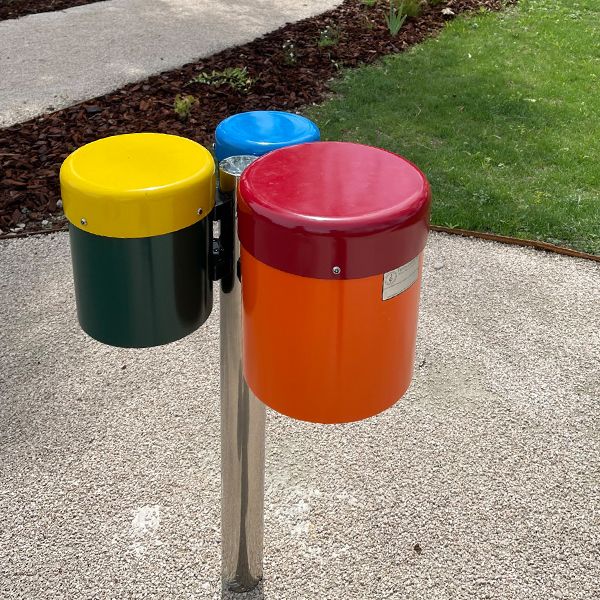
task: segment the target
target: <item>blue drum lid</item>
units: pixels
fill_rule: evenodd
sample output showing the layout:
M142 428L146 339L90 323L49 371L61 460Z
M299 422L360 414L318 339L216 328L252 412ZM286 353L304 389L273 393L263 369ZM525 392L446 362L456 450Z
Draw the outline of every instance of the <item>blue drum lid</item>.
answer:
M308 142L319 141L320 137L320 132L317 126L307 118L292 113L277 111L251 111L230 116L221 122L217 127L215 133L215 150L217 162L234 155L250 155L261 156L273 150L284 147Z

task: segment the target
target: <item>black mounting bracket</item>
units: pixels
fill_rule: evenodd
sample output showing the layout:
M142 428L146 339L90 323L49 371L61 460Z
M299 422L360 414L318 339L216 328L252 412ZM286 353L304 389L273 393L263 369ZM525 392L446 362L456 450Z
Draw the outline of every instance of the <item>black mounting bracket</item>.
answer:
M214 282L220 280L224 292L230 291L233 287L233 279L235 275L234 255L235 241L235 198L233 192L223 192L217 187L215 205L212 214L213 222L219 222L220 226L219 238L212 238L211 257L211 275Z

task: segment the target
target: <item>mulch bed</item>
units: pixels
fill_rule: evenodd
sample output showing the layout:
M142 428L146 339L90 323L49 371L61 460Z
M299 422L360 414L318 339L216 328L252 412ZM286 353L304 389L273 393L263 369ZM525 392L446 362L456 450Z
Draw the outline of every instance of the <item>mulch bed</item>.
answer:
M215 127L224 118L237 112L260 109L296 110L305 105L323 100L329 92L328 83L340 69L370 63L385 55L402 51L440 30L449 16L442 13L442 9L450 8L455 14L484 7L490 10L499 10L507 3L502 0L448 0L434 7L428 6L417 19L408 19L397 37L391 38L385 21L386 7L381 1L376 7L366 7L358 0L346 0L341 6L324 14L289 25L242 46L226 50L205 59L124 87L114 92L38 118L0 130L0 237L15 237L42 230L55 230L64 228L58 177L60 165L67 155L79 146L104 136L141 131L163 132L185 136L207 145L211 144ZM229 85L189 84L190 80L202 72L221 70L228 67L246 67L252 82L247 90L236 90ZM176 94L195 96L198 100L187 120L180 119L172 109ZM324 48L318 43L322 33L329 26L340 39L333 45Z
M16 18L31 14L56 11L97 2L101 0L0 0L0 21Z

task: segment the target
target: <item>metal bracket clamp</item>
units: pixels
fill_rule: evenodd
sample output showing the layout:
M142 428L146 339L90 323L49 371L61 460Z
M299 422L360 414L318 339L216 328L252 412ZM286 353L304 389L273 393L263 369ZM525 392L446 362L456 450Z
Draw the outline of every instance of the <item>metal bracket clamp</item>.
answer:
M233 233L231 230L232 212L234 205L234 194L230 192L223 192L217 188L215 205L212 214L212 218L213 224L218 222L219 228L219 236L214 238L214 231L210 251L210 272L212 280L216 281L225 279L232 270L233 266L233 250L231 242Z
M227 213L228 206L235 201L234 194L232 191L222 191L218 185L217 188L215 198L215 205L213 211L213 219L220 222Z
M213 221L218 221L220 230L218 239L213 238L213 244L211 250L212 267L211 272L214 281L221 280L221 291L226 294L231 292L234 288L235 282L241 280L239 260L239 243L237 235L237 209L236 198L238 181L244 170L258 158L249 154L225 158L219 165L219 183L216 194L216 201L213 213Z
M225 252L218 238L212 238L212 244L210 260L210 274L212 281L217 281L223 278L226 268Z

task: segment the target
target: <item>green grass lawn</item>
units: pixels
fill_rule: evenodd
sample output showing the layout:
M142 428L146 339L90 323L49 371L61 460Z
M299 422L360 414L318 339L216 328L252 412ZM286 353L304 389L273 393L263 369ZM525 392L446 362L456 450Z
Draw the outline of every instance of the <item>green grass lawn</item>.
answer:
M504 11L454 19L438 37L403 53L388 58L377 65L346 72L334 85L335 98L311 110L309 115L321 125L323 138L356 141L386 148L410 158L428 174L433 190L432 224L538 239L600 255L600 0L521 0L517 6Z

